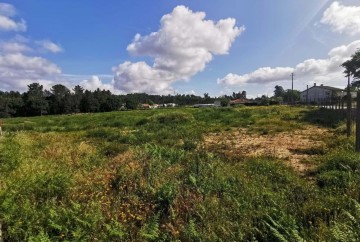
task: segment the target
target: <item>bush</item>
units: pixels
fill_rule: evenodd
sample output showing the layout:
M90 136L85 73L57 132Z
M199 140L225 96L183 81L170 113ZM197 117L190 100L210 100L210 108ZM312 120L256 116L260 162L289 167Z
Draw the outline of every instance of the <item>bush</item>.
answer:
M351 180L351 175L347 172L335 170L336 171L329 171L323 172L317 176L317 184L322 188L327 188L344 189L348 187Z
M189 113L177 112L174 112L170 113L162 113L152 116L151 119L154 122L156 122L160 124L171 125L182 124L193 121L194 117L190 114Z
M197 145L195 141L187 139L185 139L184 142L183 146L182 146L184 150L189 151L195 150L197 147Z

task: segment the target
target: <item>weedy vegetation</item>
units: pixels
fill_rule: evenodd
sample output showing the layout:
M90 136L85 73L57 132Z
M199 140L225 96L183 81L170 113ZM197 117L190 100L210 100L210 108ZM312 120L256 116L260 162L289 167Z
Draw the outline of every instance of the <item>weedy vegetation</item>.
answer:
M4 134L0 139L0 225L4 241L266 241L360 241L360 155L353 152L353 138L346 138L343 129L344 118L329 111L309 108L278 106L280 107L255 107L152 110L4 119ZM325 143L321 148L304 149L303 153L310 157L302 162L310 167L306 172L300 172L289 164L289 160L270 155L243 156L227 155L221 149L229 149L225 143L209 148L203 139L209 134L216 134L221 138L222 133L240 129L253 135L268 136L280 133L290 134L307 127L322 127L328 131L321 137L314 137Z

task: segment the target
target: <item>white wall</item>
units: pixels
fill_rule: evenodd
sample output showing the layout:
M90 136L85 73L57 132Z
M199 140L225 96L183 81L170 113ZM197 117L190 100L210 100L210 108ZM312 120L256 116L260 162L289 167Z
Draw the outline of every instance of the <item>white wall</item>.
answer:
M308 102L319 102L323 100L330 100L332 96L332 91L328 89L324 88L320 86L315 86L308 89ZM300 96L302 102L306 102L307 99L306 98L307 93L305 90Z

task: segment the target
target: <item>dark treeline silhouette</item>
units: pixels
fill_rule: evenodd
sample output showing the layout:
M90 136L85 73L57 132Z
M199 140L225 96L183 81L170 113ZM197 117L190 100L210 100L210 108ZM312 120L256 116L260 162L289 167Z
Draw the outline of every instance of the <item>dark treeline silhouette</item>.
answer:
M139 104L147 103L150 104L158 104L175 103L180 106L197 104L202 103L213 103L218 99L210 97L206 92L203 97L194 95L185 94L169 95L151 95L144 93L138 93L122 95L113 95L110 91L98 89L94 91L85 90L79 85L75 86L72 91L63 85L59 84L55 85L49 90L44 90L43 86L38 83L28 84L28 91L23 93L15 91L4 92L0 90L0 117L36 116L46 114L63 114L95 112L103 112L114 111L123 109L127 110L139 108ZM228 99L246 98L246 92L244 91L229 96L221 97Z
M222 98L234 100L235 99L246 99L246 93L247 95L246 91L241 91L243 92L239 92L237 93L233 92L232 95L224 95L224 97Z

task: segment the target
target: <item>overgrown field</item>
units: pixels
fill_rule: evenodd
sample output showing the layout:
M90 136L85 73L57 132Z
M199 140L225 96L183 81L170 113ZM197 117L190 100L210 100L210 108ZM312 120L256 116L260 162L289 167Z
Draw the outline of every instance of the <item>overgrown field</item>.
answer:
M0 222L4 241L360 241L360 155L352 152L354 139L345 137L343 116L335 111L288 107L241 107L237 108L177 109L151 110L24 118L5 119L3 129L5 133L0 139Z

